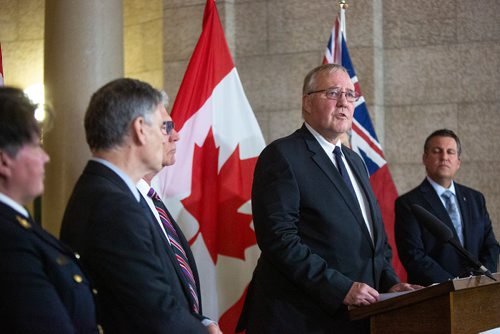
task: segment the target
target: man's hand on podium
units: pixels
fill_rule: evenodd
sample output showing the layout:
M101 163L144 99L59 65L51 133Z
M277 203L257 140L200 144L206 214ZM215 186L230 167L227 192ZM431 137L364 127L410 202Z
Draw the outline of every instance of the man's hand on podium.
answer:
M343 303L348 306L360 306L372 304L378 301L379 293L374 289L368 285L364 283L358 282L354 282L349 291L345 297Z
M356 307L369 305L379 301L380 295L377 290L364 283L358 282L354 282L349 291L345 297L343 303L348 306L348 310ZM388 292L391 293L398 292L413 291L418 290L423 288L423 286L406 283L398 283L390 288ZM390 295L388 294L381 294L384 295ZM381 299L388 298L386 297Z
M419 285L412 284L406 283L398 283L390 288L388 291L389 292L396 292L411 291L418 290L423 288L423 286Z

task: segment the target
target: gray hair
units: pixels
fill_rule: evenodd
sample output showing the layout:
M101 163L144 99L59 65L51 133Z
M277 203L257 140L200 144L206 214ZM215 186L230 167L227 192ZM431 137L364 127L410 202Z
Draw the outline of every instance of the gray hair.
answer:
M123 144L124 140L128 134L130 126L134 120L139 117L143 117L146 123L150 124L151 120L151 115L155 112L157 105L168 103L168 96L164 94L147 83L135 79L125 78L120 78L112 81L102 87L93 94L86 112L84 121L87 143L92 150L105 150Z
M333 64L324 64L317 67L311 70L306 76L304 80L303 89L303 95L305 95L316 89L315 85L318 74L326 72L327 73L331 73L335 72L339 70L344 72L348 74L347 69L341 65L337 64Z

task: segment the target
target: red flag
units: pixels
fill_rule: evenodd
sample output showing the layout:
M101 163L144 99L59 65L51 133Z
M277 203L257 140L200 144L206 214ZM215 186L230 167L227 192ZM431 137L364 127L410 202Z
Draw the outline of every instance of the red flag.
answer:
M3 86L4 82L3 66L2 63L2 57L1 42L0 44L0 86Z
M177 143L176 164L163 169L153 181L159 188L171 212L181 226L189 241L196 259L201 282L203 314L218 322L224 333L233 333L241 310L245 292L260 253L257 246L252 221L250 199L254 167L258 156L265 145L262 134L242 87L237 71L232 60L215 4L214 0L207 0L203 21L203 29L190 61L174 104L171 115L181 138Z
M370 180L372 187L381 209L386 232L392 250L393 258L393 267L401 280L406 281L406 272L399 259L395 242L394 229L394 222L395 218L394 205L396 199L398 195L384 156L382 148L378 140L369 115L363 95L356 103L352 130L350 138L351 148L359 154L363 159L366 165L370 175ZM336 19L325 53L323 63L335 63L342 64L348 71L356 90L361 94L360 86L347 47L343 25L344 9L341 9L340 16Z

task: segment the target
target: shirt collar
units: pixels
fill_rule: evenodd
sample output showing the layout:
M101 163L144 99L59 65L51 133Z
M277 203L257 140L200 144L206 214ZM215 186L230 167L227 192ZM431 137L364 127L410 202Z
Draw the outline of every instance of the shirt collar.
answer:
M336 146L339 146L341 149L341 140L339 139L336 144L333 144L329 142L320 134L315 130L306 122L304 122L304 123L306 127L311 133L315 138L327 154L329 156L331 156L333 151Z
M0 202L1 202L10 207L22 215L27 218L29 217L29 214L27 210L21 205L6 195L2 193L0 193Z
M440 185L434 181L428 176L427 175L427 179L438 195L440 197L444 192L449 190L451 192L456 196L455 188L453 179L449 188L446 188Z
M94 157L93 156L90 160L103 164L117 174L126 184L138 202L140 201L140 195L138 190L130 177L124 172L115 165L108 161L100 158Z
M144 179L140 179L136 185L137 188L144 198L145 198L149 197L147 195L151 187Z

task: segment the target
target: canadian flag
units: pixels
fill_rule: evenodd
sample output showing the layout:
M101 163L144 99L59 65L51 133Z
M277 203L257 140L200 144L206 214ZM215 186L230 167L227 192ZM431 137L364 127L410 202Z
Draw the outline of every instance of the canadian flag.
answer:
M0 86L3 86L4 80L3 71L2 60L2 56L1 43L0 45Z
M242 308L246 290L260 253L257 245L252 222L250 199L254 168L258 157L265 144L261 131L245 94L229 51L214 0L207 0L204 13L202 33L191 58L174 104L171 115L181 139L177 142L176 163L163 169L155 178L153 182L189 241L196 260L201 282L203 314L218 322L224 333L233 333Z

